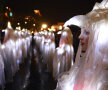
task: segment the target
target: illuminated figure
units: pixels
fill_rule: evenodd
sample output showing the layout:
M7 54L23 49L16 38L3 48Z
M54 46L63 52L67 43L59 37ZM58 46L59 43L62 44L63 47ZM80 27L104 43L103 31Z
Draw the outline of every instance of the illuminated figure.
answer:
M72 17L74 18L72 19L71 17L71 21L76 19L78 21L82 24L78 25L80 24L74 24L81 27L81 33L79 37L80 39L80 43L76 58L76 62L75 63L69 72L68 72L61 76L58 80L58 82L56 90L108 90L108 4L107 0L103 0L100 4L98 3L96 3L92 11L89 13L83 16L84 15ZM73 25L74 21L73 23L68 21L68 23L67 25L72 23ZM82 16L83 18L83 19L81 18ZM77 19L80 18L82 19ZM85 21L84 19L85 17Z
M48 35L48 31L45 30L44 33L44 37L45 39L43 45L43 50L41 51L43 56L43 63L47 65L48 61L48 56L49 46L49 42L48 44L49 40L47 39ZM42 40L43 40L43 39L42 38Z
M53 32L49 32L48 35L47 40L49 45L48 54L48 68L50 72L53 72L53 61L55 50L55 37Z
M15 75L16 71L20 70L19 69L19 64L23 63L25 58L26 57L27 57L28 52L30 52L30 43L32 38L29 36L31 35L29 35L24 32L19 31L17 30L13 30L11 27L7 26L9 27L4 30L1 30L5 33L3 43L1 46L2 47L1 51L1 54L3 58L4 62L5 78L6 83L8 82L12 82L13 80L13 76ZM30 54L32 53L28 53Z
M61 36L59 44L59 46L60 47L56 48L55 55L53 61L53 76L56 80L60 74L64 72L69 70L73 64L73 58L74 52L72 44L72 35L71 30L67 27L62 31Z
M2 54L2 49L3 47L0 42L0 86L2 89L3 90L4 90L5 77L4 70L4 62Z

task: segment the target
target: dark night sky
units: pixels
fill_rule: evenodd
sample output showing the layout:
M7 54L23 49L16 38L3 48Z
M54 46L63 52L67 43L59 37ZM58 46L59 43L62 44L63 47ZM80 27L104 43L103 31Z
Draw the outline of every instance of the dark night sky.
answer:
M7 0L7 4L13 11L14 12L17 14L31 15L29 14L33 13L34 8L35 9L39 9L42 15L42 16L46 22L54 24L57 22L61 22L62 21L64 22L73 16L81 14L85 14L92 10L93 6L94 6L95 2L100 2L103 0Z

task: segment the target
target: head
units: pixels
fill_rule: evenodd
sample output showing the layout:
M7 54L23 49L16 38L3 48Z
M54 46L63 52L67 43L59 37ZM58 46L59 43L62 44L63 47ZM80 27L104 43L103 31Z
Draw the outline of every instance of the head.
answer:
M85 29L87 28L82 28L81 31L81 33L79 37L80 41L81 49L82 51L86 51L88 47L89 34L90 34L89 30Z
M72 45L73 43L73 39L71 31L68 27L65 27L65 28L62 32L59 44L60 47L64 44Z

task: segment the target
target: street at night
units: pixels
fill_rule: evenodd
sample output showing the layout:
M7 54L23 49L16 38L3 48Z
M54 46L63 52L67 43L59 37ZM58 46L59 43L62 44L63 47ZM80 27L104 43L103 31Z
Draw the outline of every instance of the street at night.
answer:
M55 0L51 1L47 0L43 1L39 0L40 1L34 0L0 0L0 90L108 90L108 0L69 0L65 1L61 0Z
M7 83L5 87L5 90L54 90L56 87L56 83L57 83L53 78L51 74L52 73L47 71L47 67L42 63L42 57L40 53L36 53L39 52L37 48L36 48L33 40L32 47L32 51L31 49L32 54L32 58L30 58L29 54L28 56L25 60L25 63L21 64L20 67L19 72L18 70L13 78L13 81L11 83ZM34 50L36 51L34 54Z

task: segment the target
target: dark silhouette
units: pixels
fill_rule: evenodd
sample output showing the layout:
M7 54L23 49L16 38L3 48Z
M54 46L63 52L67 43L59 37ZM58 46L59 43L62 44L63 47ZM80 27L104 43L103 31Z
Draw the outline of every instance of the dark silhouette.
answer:
M79 38L78 38L80 34L81 30L81 28L75 25L69 25L71 26L67 26L71 29L73 36L73 41L74 53L74 63L75 61L76 55L79 44Z

